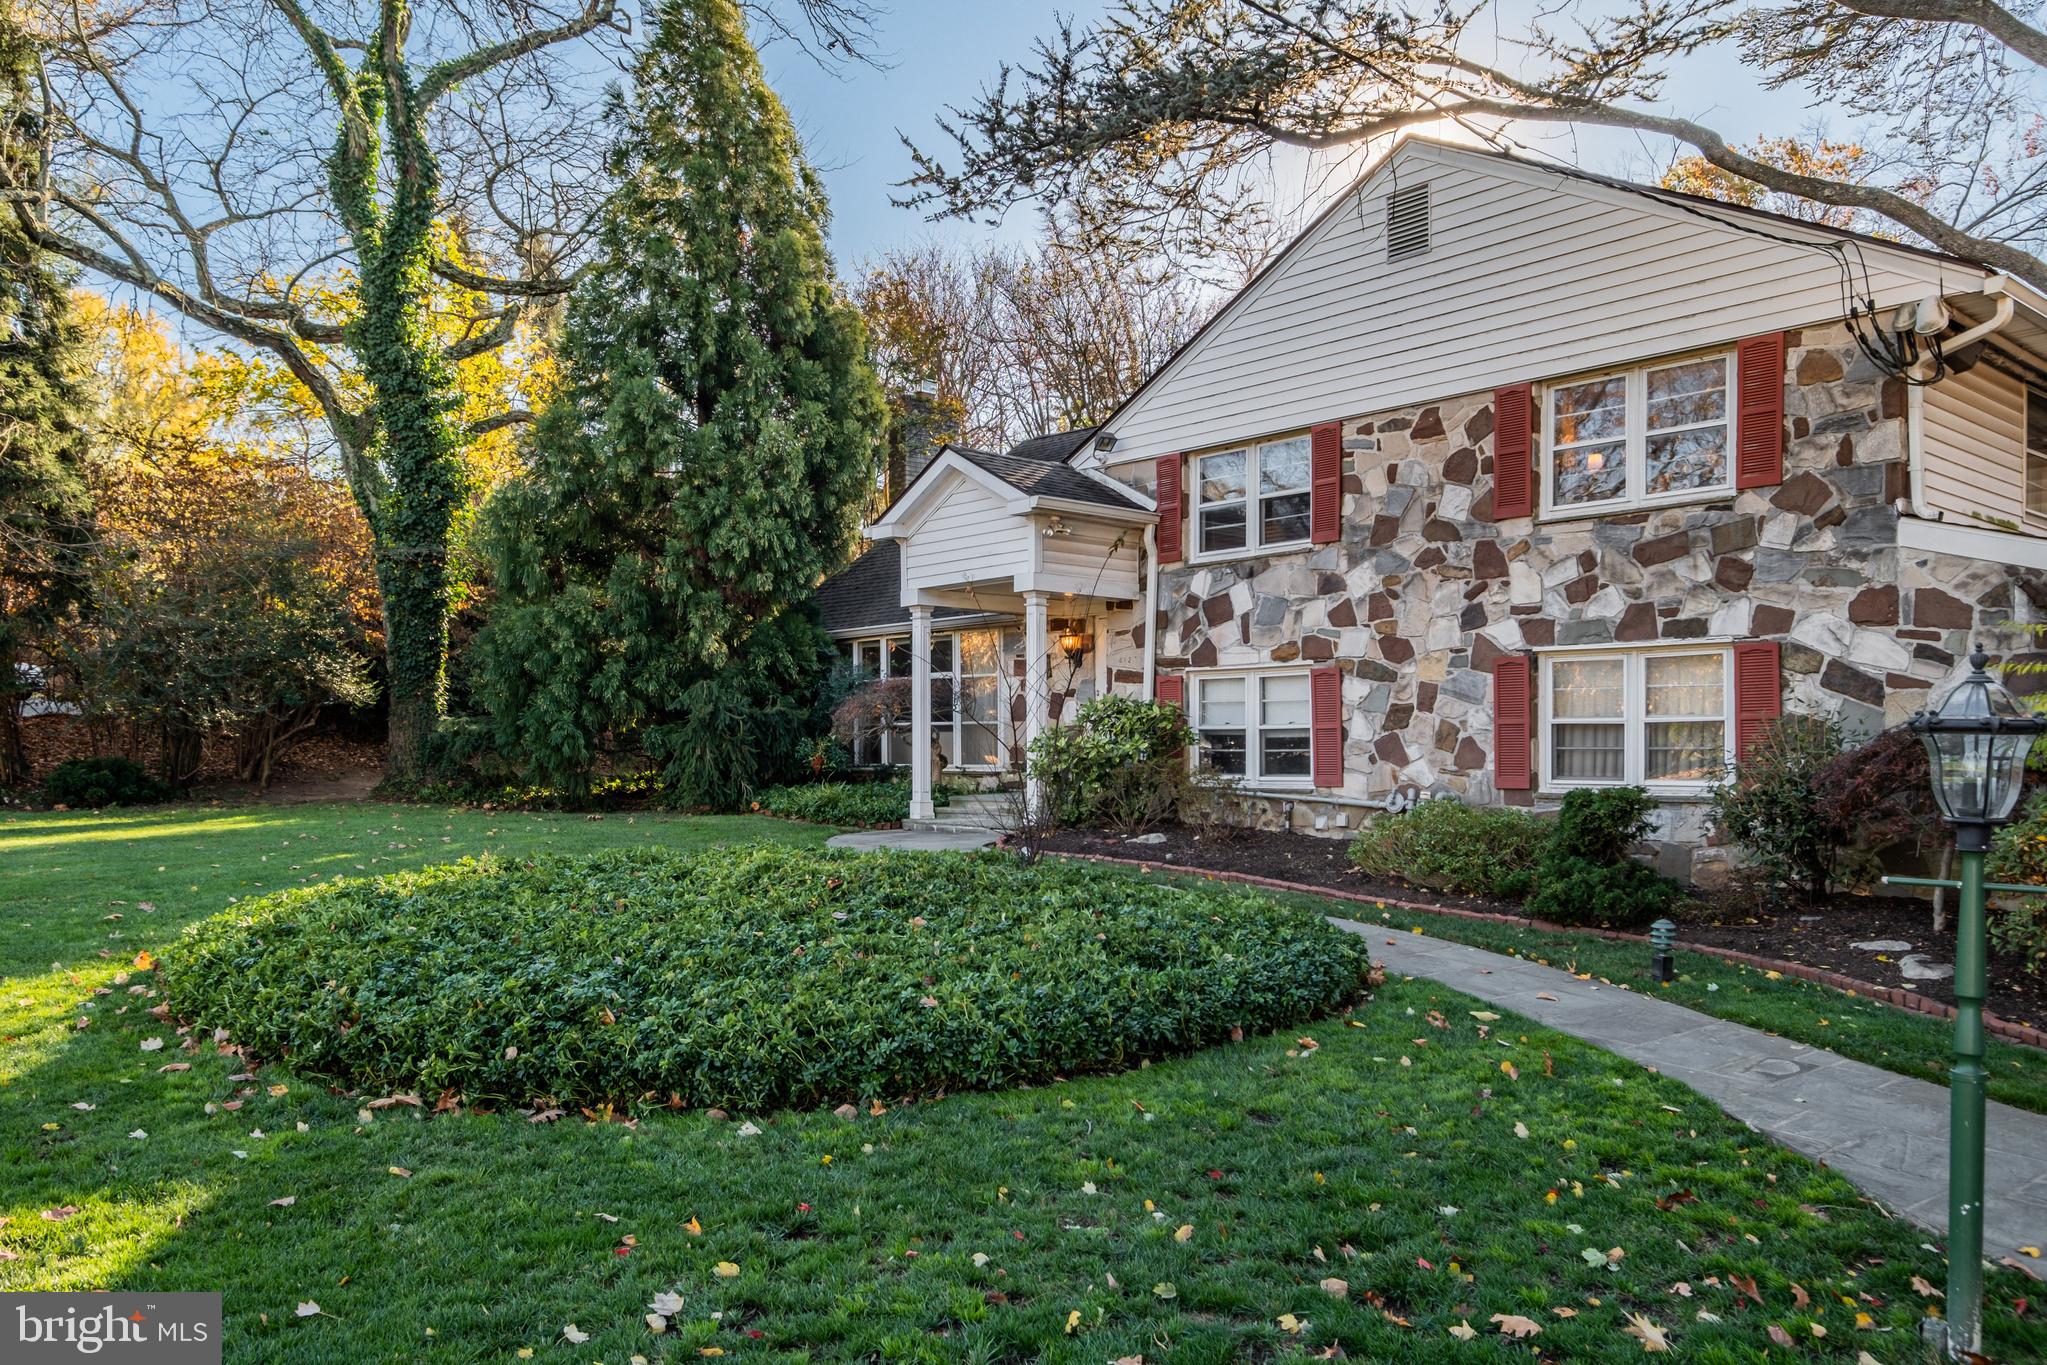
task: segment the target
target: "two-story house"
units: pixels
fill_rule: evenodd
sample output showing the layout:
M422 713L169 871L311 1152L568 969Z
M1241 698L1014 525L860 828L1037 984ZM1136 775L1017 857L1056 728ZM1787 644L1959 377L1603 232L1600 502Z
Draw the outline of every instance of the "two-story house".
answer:
M920 794L938 767L997 772L1074 691L1121 689L1183 703L1202 737L1200 760L1241 778L1250 818L1328 832L1349 828L1395 792L1452 793L1471 803L1545 804L1576 785L1638 783L1660 797L1666 870L1710 882L1726 855L1708 844L1702 796L1759 728L1788 707L1829 715L1863 735L1903 720L1954 667L1973 634L2010 650L2047 595L2047 297L1980 265L1892 242L1480 150L1406 140L1333 205L1097 430L1036 441L1003 456L944 448L867 532L877 546L825 589L827 623L864 662L951 686L913 689L920 714L866 757L909 765Z

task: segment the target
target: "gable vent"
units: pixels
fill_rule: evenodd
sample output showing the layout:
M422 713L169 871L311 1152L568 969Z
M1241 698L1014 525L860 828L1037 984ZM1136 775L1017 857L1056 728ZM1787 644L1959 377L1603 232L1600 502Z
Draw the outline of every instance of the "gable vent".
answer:
M1398 261L1422 255L1430 250L1430 207L1429 184L1423 183L1394 191L1387 196L1385 203L1385 226L1388 261Z

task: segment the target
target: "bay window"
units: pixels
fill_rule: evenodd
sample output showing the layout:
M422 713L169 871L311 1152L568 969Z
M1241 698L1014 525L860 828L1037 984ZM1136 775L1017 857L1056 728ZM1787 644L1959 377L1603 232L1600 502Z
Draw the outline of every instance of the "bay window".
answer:
M1306 543L1310 539L1311 461L1309 436L1303 435L1194 457L1193 464L1196 490L1195 529L1197 556L1218 556Z
M1650 787L1700 788L1721 778L1732 757L1730 650L1715 649L1641 650L1547 654L1543 660L1544 772L1551 787L1638 784Z
M1652 366L1551 385L1545 392L1545 506L1550 513L1562 513L1682 499L1731 487L1733 356L1721 355Z
M1275 673L1195 676L1192 717L1200 739L1200 758L1205 767L1258 784L1309 784L1311 780L1310 681L1305 671Z

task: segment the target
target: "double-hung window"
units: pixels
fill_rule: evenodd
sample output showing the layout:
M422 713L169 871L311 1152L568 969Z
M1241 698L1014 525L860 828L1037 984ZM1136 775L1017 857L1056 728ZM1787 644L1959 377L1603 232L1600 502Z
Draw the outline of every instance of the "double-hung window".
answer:
M2025 395L2025 411L2024 492L2026 513L2036 517L2047 517L2047 392L2028 386Z
M1545 505L1554 514L1685 499L1731 487L1733 356L1717 355L1550 385L1545 394Z
M1311 460L1309 437L1304 435L1198 456L1193 461L1196 490L1195 527L1197 556L1226 555L1306 543L1310 540Z
M1194 717L1204 766L1254 783L1307 785L1311 780L1310 681L1306 671L1195 676Z
M1731 759L1731 653L1726 648L1546 654L1541 688L1546 724L1543 770L1551 787L1639 784L1651 787L1698 788L1721 778Z

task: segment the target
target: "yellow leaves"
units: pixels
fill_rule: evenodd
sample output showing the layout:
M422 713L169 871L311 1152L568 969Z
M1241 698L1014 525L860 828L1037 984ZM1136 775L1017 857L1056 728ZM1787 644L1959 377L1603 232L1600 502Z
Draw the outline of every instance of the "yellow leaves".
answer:
M1622 1329L1625 1334L1635 1337L1641 1342L1645 1353L1668 1353L1670 1348L1666 1331L1642 1314L1630 1312L1626 1316L1626 1324Z
M1511 1061L1501 1061L1500 1066L1501 1071L1510 1080L1519 1081L1519 1071Z
M1079 1326L1082 1319L1082 1315L1079 1310L1071 1310L1067 1316L1064 1326L1065 1333L1069 1335L1073 1334Z
M393 1165L387 1168L389 1174L395 1177L404 1178L410 1178L413 1173L410 1169L397 1165Z
M1542 1332L1542 1325L1525 1316L1516 1314L1495 1314L1488 1320L1496 1325L1500 1333L1518 1340L1538 1335Z
M2029 1258L2040 1259L2043 1253L2039 1246L2019 1246L2018 1251Z
M1470 1017L1483 1023L1490 1023L1497 1022L1501 1017L1498 1013L1487 1010L1469 1011Z
M1190 1224L1183 1224L1174 1231L1174 1239L1176 1243L1186 1243L1194 1236L1194 1227Z
M1289 1312L1280 1314L1275 1320L1277 1326L1284 1332L1291 1334L1300 1334L1308 1326L1306 1321Z
M157 959L147 950L138 952L133 962L134 968L139 971L145 971L152 970L157 964Z
M1476 1338L1479 1334L1477 1330L1470 1325L1467 1319L1460 1319L1458 1323L1448 1328L1448 1333L1458 1340L1467 1342Z
M730 1261L719 1261L713 1268L713 1273L720 1278L736 1278L742 1271L737 1264Z
M698 1218L693 1213L690 1218L682 1225L685 1232L692 1237L701 1235L703 1230Z

